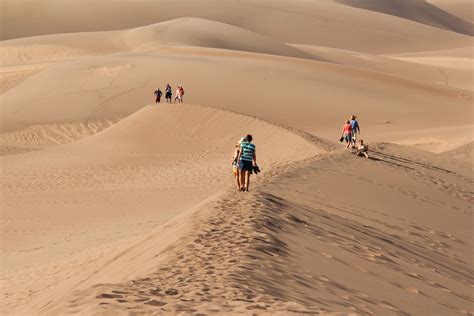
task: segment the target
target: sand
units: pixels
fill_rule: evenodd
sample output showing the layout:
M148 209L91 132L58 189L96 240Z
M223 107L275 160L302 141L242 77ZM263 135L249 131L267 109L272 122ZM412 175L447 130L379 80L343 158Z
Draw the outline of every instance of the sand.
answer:
M43 315L218 314L453 315L473 313L472 280L473 125L472 104L473 79L472 25L468 1L362 0L280 1L116 1L25 1L1 0L0 71L1 314L9 315ZM253 175L249 192L238 192L232 175L231 160L236 141L250 132L254 137L261 174ZM356 157L338 142L343 123L352 114L358 114L362 137L369 145L369 159ZM185 86L184 104L154 104L153 91L168 84Z

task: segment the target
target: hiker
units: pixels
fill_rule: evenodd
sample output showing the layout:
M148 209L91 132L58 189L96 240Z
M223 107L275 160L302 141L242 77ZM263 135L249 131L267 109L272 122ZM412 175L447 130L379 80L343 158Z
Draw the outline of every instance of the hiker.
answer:
M356 120L357 116L353 114L350 119L350 123L352 128L352 145L353 149L355 147L357 142L357 137L359 133L360 135L360 129L358 121Z
M347 144L346 149L347 147L348 149L352 142L352 127L350 123L350 120L347 120L343 127L342 132L341 141L345 141Z
M176 91L176 95L174 101L175 104L177 100L179 102L177 103L182 103L182 94L184 94L184 90L181 85L178 85Z
M241 144L245 138L243 137L235 144L235 148L234 153L232 159L233 173L235 180L236 178L237 187L239 191L241 190L240 179L239 161L240 147Z
M171 103L172 101L172 89L170 85L168 83L165 90L165 95L166 101L167 103Z
M369 158L368 151L368 145L363 143L365 142L361 139L360 141L359 139L359 144L357 146L356 151L357 149L356 154L358 156L366 156L364 157Z
M183 86L180 86L180 102L183 103L184 101L184 90Z
M239 161L240 177L240 191L249 191L250 176L253 170L256 165L256 146L252 142L253 138L249 133L245 138L240 145Z
M154 92L155 97L156 97L155 101L156 105L158 103L160 103L162 94L162 92L158 87Z

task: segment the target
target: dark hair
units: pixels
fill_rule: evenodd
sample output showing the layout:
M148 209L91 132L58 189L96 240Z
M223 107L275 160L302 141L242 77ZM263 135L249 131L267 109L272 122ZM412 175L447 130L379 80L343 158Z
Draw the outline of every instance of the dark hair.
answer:
M246 140L249 142L251 142L253 139L252 135L248 134L246 137Z

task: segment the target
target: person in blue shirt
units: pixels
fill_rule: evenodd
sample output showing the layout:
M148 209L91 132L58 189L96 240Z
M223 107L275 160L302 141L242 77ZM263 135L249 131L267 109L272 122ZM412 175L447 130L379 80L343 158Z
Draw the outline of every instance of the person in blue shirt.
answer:
M350 119L350 123L352 128L352 148L356 148L355 147L357 141L357 137L360 133L360 128L359 124L357 120L357 116L353 114Z
M241 180L240 178L241 191L248 191L249 187L250 175L253 169L256 164L256 146L252 142L252 135L247 135L240 145L239 159L239 165Z

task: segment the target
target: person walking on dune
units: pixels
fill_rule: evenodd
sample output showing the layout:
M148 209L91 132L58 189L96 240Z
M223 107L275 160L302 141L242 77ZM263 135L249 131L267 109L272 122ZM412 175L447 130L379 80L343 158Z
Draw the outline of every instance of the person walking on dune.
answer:
M347 147L348 149L351 145L352 141L352 127L350 123L350 120L347 120L343 127L341 139L347 143L346 149Z
M244 139L244 137L243 137L236 143L234 153L232 159L233 175L236 181L238 190L241 190L240 178L239 159L240 150L240 146Z
M252 171L257 164L256 161L256 146L252 142L252 135L248 134L245 138L240 145L239 161L240 177L240 191L249 191L250 177Z
M180 86L180 100L182 104L184 101L184 90L183 86Z
M172 89L170 85L168 83L165 90L165 95L166 101L167 103L171 103L172 101Z
M179 103L183 103L183 100L184 90L181 85L178 85L176 91L176 95L174 101L175 104L176 102L177 100L178 102Z
M352 145L353 149L355 147L357 142L357 138L360 133L360 129L359 124L357 120L357 116L353 114L350 119L350 122L352 130Z
M156 97L155 102L156 104L160 103L162 94L162 91L158 88L154 91L155 99Z

